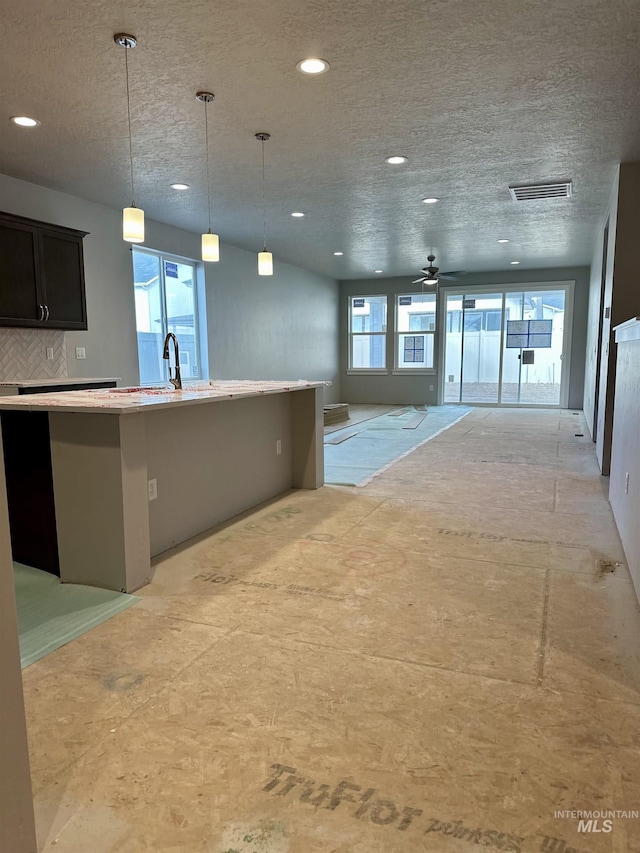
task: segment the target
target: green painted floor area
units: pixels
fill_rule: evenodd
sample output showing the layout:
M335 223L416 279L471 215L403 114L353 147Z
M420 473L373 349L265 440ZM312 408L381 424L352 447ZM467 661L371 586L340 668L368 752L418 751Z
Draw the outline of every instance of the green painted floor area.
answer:
M408 427L417 417L423 413L412 406L403 411L382 415L362 423L329 434L325 438L325 483L356 486L363 486L384 469L456 423L472 410L463 406L441 406L427 407L426 417L414 430ZM335 445L326 442L330 440L334 442L343 434L358 433Z
M22 669L26 667L139 601L135 596L78 584L62 584L59 578L46 572L14 562L14 575Z

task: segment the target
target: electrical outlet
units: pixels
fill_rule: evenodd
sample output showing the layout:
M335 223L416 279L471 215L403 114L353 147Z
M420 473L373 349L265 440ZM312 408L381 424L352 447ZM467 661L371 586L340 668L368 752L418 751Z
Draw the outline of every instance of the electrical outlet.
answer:
M157 499L157 479L153 478L148 480L148 498L149 502L153 501Z
M433 385L429 385L429 391L433 392L432 391L434 390L434 386Z
M628 471L625 476L625 494L629 494L629 480L630 476Z
M76 347L75 350L75 357L80 360L82 359L86 359L86 352L85 347Z
M281 455L282 451L282 445L281 440L277 440L276 443L276 453L277 455Z
M53 360L54 358L54 351L53 347L47 347L46 350L46 359L49 360Z

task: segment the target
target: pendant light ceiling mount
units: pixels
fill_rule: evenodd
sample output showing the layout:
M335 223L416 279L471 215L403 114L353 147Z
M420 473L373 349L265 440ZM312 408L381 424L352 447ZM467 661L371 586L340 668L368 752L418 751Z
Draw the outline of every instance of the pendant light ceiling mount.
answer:
M114 42L118 45L128 49L136 47L138 43L136 37L132 35L123 33L118 34L114 35Z
M131 34L119 33L113 36L115 44L125 49L125 72L127 103L127 114L128 124L131 194L131 207L123 209L123 239L128 242L137 243L144 243L144 211L136 207L135 202L132 144L130 99L128 63L128 50L136 47L138 43L137 38Z
M266 212L265 189L265 170L264 143L272 137L268 132L260 132L255 134L255 139L261 142L262 150L262 176L263 198L263 251L258 253L258 274L262 276L267 275L273 275L273 258L272 253L267 251L266 234Z
M209 262L219 262L219 235L212 233L211 225L211 190L209 158L208 115L207 106L216 99L213 93L206 91L198 91L195 96L197 100L204 104L205 122L205 150L207 181L208 225L208 231L202 234L201 242L202 252L202 260Z

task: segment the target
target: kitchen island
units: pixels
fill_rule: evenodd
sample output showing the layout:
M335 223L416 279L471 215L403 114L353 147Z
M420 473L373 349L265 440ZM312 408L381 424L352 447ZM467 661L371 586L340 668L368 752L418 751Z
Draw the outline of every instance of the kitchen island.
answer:
M295 381L220 381L187 385L181 390L152 387L98 389L0 398L0 412L48 413L60 574L61 580L132 592L151 580L150 558L290 488L314 489L323 484L323 386L329 383L299 380Z

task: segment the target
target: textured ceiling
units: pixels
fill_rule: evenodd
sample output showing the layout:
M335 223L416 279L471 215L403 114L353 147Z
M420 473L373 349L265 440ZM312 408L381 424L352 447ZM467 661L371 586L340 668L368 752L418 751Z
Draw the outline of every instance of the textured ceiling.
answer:
M262 248L261 153L253 134L266 130L267 242L275 257L336 278L361 278L381 268L385 276L414 274L432 250L441 269L506 270L513 258L524 268L589 264L595 234L605 209L618 162L640 160L640 0L394 0L217 0L129 0L112 4L99 0L0 0L3 37L0 58L0 171L4 173L118 208L130 204L124 51L112 42L114 32L136 34L140 45L129 53L136 202L149 217L199 233L207 227L204 108L194 97L198 89L214 91L217 100L209 107L213 224L222 240L256 252ZM572 178L573 198L517 204L510 199L508 184ZM299 74L295 63L309 55L328 59L332 70L314 79ZM19 129L7 120L14 114L34 115L42 125L32 130ZM410 158L405 166L388 166L383 158L400 153ZM184 180L193 189L178 194L168 184ZM424 196L438 196L438 205L421 204ZM289 216L295 210L306 212L302 220Z

